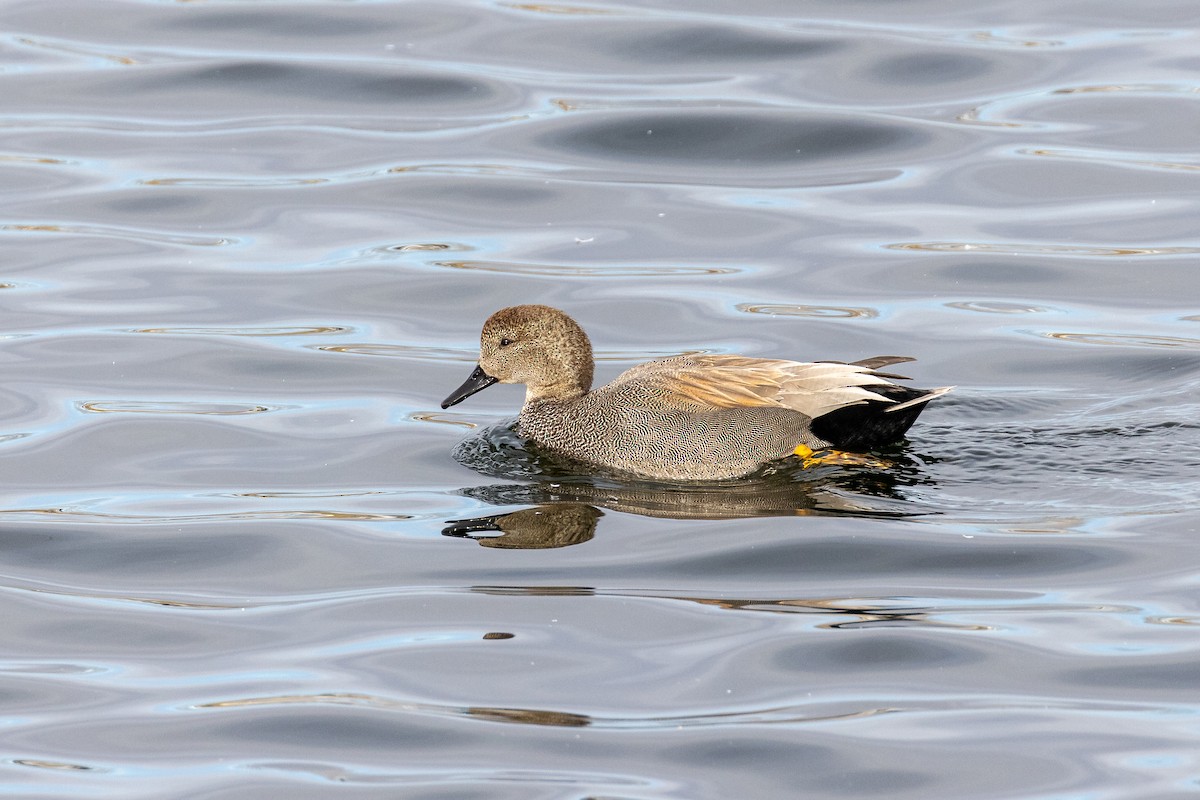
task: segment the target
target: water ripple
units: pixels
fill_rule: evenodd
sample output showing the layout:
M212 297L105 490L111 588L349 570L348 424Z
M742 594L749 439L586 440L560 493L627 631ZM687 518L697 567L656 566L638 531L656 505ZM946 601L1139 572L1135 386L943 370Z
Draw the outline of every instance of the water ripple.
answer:
M1041 697L1024 701L1009 697L987 699L972 695L955 696L948 692L934 699L913 695L872 701L868 696L855 701L828 701L789 705L771 705L734 710L716 709L680 715L599 715L559 709L457 705L449 705L390 698L374 694L344 692L338 693L263 695L231 698L198 703L191 707L200 710L221 710L277 706L352 706L384 711L447 717L465 717L487 723L634 731L639 730L702 728L773 724L824 723L856 720L898 713L940 713L956 715L966 710L978 711L1021 708L1042 711L1051 706L1066 711L1089 713L1100 711L1138 712L1164 712L1178 707L1143 703L1082 700L1045 701Z
M312 109L359 109L370 103L393 103L402 98L405 117L415 120L453 116L461 123L486 112L511 112L518 107L520 95L513 85L489 78L477 71L448 71L445 62L435 67L411 64L399 70L392 63L298 59L266 54L243 58L198 60L164 67L125 79L125 96L145 103L147 99L170 98L177 108L203 108L206 118L252 107L264 114L293 114L298 102ZM76 91L86 91L86 83Z
M41 156L6 154L0 154L0 163L38 164L39 165L78 165L79 161Z
M123 239L192 247L218 247L239 244L238 239L227 237L197 237L180 234L165 234L112 226L53 224L8 223L0 225L0 231L19 233L50 233Z
M449 251L468 251L474 249L467 245L456 243L405 243L388 245L374 248L373 252L426 252Z
M1048 338L1076 343L1110 346L1200 349L1200 339L1181 337L1133 334L1072 333L1071 332L1047 332L1040 334Z
M910 124L859 117L805 114L782 110L708 109L703 112L658 109L652 112L573 115L547 124L547 131L536 139L544 147L599 159L647 163L658 169L668 164L723 166L735 166L741 171L759 168L777 171L785 167L792 169L799 163L851 159L886 152L893 160L899 152L928 143L930 135Z
M53 40L45 37L37 38L23 36L14 38L15 42L25 47L66 54L72 56L82 56L89 61L98 59L113 64L124 66L136 65L144 62L129 55L111 52L94 44L89 47L83 47L77 42L65 40Z
M91 766L72 763L43 760L39 759L18 758L12 760L12 763L22 766L32 767L42 769L65 771L86 771L111 772L111 770Z
M45 507L41 508L24 508L0 509L0 516L17 519L59 518L65 521L109 524L113 522L137 525L172 525L229 521L279 520L397 521L415 519L413 515L397 513L379 513L324 510L273 510L194 514L150 515L127 514L90 510L68 507Z
M1082 246L1059 244L1009 243L983 243L930 241L926 242L902 242L883 245L884 249L915 251L999 254L1014 255L1044 255L1074 257L1094 257L1167 256L1200 254L1200 247L1192 246L1128 247Z
M593 6L584 6L554 3L502 3L500 6L520 11L526 11L543 14L564 15L605 15L617 13L616 10L600 8Z
M193 401L87 401L76 404L82 411L96 413L138 413L161 414L226 415L239 415L263 413L295 408L296 406L225 403L209 403Z
M293 491L264 491L220 493L214 496L235 497L270 498L284 499L299 498L329 498L373 496L388 495L397 493L384 490L345 490L333 491L311 490L297 490Z
M1067 43L1063 40L1057 39L1034 39L1000 35L992 31L977 31L968 34L964 37L965 41L987 45L994 45L1007 48L1039 48L1043 47L1052 48L1062 47Z
M134 595L123 592L119 593L76 590L36 583L30 586L6 585L2 587L5 592L29 592L41 596L51 596L84 602L95 601L102 601L106 603L124 603L165 608L174 608L201 611L244 611L249 607L243 602L225 602L184 600L145 595ZM90 674L100 672L112 672L112 668L105 670L92 666L87 667L54 665L53 670L39 666L36 670L23 667L18 669L6 668L0 670L10 672L18 671L40 674L50 673L57 674Z
M1139 159L1124 157L1110 151L1061 148L1046 148L1023 148L1016 151L1019 155L1029 155L1039 157L1048 157L1063 160L1075 160L1129 168L1174 171L1200 171L1200 163L1191 163L1183 161L1169 161L1158 159Z
M1104 95L1115 94L1140 96L1157 95L1190 95L1200 93L1200 86L1180 83L1143 83L1115 84L1089 84L1056 88L1014 98L1009 97L977 104L955 116L956 121L973 125L1034 129L1044 131L1062 131L1078 126L1070 120L1062 120L1058 122L987 118L996 113L1010 117L1015 115L1014 106L1028 102L1032 99L1099 94ZM1060 152L1074 152L1064 149L1048 148ZM1026 153L1033 153L1038 149L1030 148Z
M415 412L409 415L409 418L421 422L426 422L463 427L469 429L473 429L478 427L477 423L469 422L463 419L451 418L457 415L433 412Z
M958 301L946 303L946 307L968 311L993 314L1010 314L1047 313L1055 310L1048 307L1029 304L1000 301Z
M519 175L541 175L544 171L495 163L480 164L474 163L421 163L419 164L396 165L325 176L259 176L255 177L229 176L195 176L143 178L134 182L138 185L147 186L231 189L285 188L365 181L403 174L463 175L468 176L489 175L503 173Z
M803 305L763 304L751 304L743 303L736 306L739 311L774 316L791 316L833 318L857 318L870 319L879 317L879 311L873 308L863 307L850 307Z
M1194 94L1200 93L1200 86L1187 84L1163 83L1128 83L1126 84L1091 84L1067 87L1052 90L1050 94L1063 95L1101 93L1139 93L1150 94L1171 93Z
M722 711L663 717L604 717L560 710L511 707L459 706L401 700L363 693L321 693L253 696L212 701L194 705L195 709L223 709L287 705L333 705L367 707L378 710L469 718L485 722L556 727L596 727L617 730L699 727L788 722L826 722L832 720L858 719L899 710L894 708L857 708L850 710L815 709L795 706L754 709L741 711Z
M1032 127L1039 127L1023 123L1005 120L988 119L984 116L989 113L993 104L985 103L970 108L956 115L955 121L971 125L1009 128Z
M237 336L260 337L295 336L322 334L334 334L350 332L355 329L348 326L324 325L320 326L282 326L260 327L166 327L122 329L122 332L198 336Z
M242 178L202 177L204 178L147 178L136 181L137 185L154 186L179 186L197 188L275 188L325 184L332 181L328 178L270 177Z
M308 345L312 349L328 352L348 354L392 357L443 362L475 362L478 358L478 349L470 349L414 345L371 343L350 343L341 345Z
M434 261L435 266L454 269L504 273L504 274L554 277L587 278L603 277L608 278L653 277L700 275L708 276L737 274L743 270L729 267L676 266L660 265L656 266L612 265L590 264L586 265L542 264L489 261Z
M612 771L598 772L543 768L465 768L457 765L452 769L416 769L405 767L393 770L353 768L344 763L325 763L306 761L271 762L246 763L244 768L303 775L307 784L314 777L333 783L341 793L347 785L386 786L451 787L449 796L457 797L544 796L543 787L570 787L576 790L590 790L586 797L619 799L635 797L629 791L631 787L638 790L637 797L657 797L681 794L679 785L637 776L616 774ZM427 789L421 796L430 796ZM508 794L515 789L519 794ZM479 791L465 789L470 786Z

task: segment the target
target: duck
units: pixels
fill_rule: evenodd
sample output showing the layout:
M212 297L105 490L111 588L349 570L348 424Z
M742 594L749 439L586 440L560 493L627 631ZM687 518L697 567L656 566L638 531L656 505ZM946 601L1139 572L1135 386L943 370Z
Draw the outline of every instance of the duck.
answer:
M497 383L524 384L527 392L517 421L518 433L545 449L585 465L645 479L672 482L719 481L745 477L772 462L795 456L805 458L828 447L840 451L868 451L901 439L930 401L955 388L915 389L892 382L906 378L879 370L915 359L905 356L877 356L854 362L823 361L805 362L719 354L688 354L654 360L631 367L606 385L593 389L594 359L591 341L579 324L561 309L531 303L504 308L491 315L481 329L479 362L465 382L440 404L444 410Z

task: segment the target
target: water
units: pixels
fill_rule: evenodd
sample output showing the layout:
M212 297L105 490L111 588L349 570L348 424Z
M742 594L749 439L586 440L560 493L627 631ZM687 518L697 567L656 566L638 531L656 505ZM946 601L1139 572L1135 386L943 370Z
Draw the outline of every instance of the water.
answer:
M448 2L6 3L0 53L0 239L3 243L0 415L2 793L12 797L728 798L733 797L1145 798L1200 791L1200 544L1200 281L1197 11L1189 2L1048 4L691 2L544 4ZM556 304L580 319L598 347L600 380L646 358L689 351L846 360L901 352L917 386L958 385L925 413L904 443L856 464L778 467L747 481L707 488L635 484L604 475L562 477L505 431L522 393L501 385L445 413L437 405L471 370L483 318L516 301Z

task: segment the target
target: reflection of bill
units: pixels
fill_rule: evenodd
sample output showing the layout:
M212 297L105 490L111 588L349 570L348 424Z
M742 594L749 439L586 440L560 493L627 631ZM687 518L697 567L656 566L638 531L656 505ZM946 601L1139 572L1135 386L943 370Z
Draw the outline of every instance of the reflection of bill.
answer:
M597 519L604 514L594 507L579 503L562 503L526 509L512 513L455 521L442 531L443 535L475 539L484 547L515 549L543 549L563 547L583 543L594 537Z

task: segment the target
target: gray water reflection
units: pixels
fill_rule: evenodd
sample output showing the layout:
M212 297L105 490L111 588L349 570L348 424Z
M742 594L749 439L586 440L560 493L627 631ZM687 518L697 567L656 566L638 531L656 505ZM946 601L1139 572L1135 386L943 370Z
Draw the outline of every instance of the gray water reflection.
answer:
M862 470L847 470L835 467L813 469L814 474L801 481L787 476L707 487L617 483L610 481L592 483L578 478L567 481L542 481L530 484L499 484L462 488L461 493L495 506L539 503L543 521L551 525L595 525L595 519L587 516L575 523L576 507L587 502L611 510L653 517L711 520L824 513L887 517L901 517L922 513L896 502L887 505L886 499L901 500L898 486L911 485L920 479L913 474L891 474L878 468ZM519 522L511 520L501 528L507 532ZM549 504L564 504L563 510Z
M447 2L187 3L7 2L0 51L0 304L0 641L5 743L0 792L15 797L546 798L1175 797L1197 788L1196 607L1200 449L1196 192L1198 10L1193 2L787 3L771 0L567 4ZM520 390L498 386L466 410L439 411L491 310L520 302L548 302L581 319L600 350L599 381L647 358L688 351L847 361L886 351L917 355L923 384L960 386L876 464L784 465L736 486L655 486L562 470L487 430L520 406Z
M443 535L474 539L485 547L512 549L532 549L555 548L585 543L593 538L598 520L603 514L596 508L580 503L562 503L555 505L540 506L506 514L463 520L449 520L450 525L442 531Z
M886 508L870 507L865 497L834 493L819 480L808 485L744 486L739 489L716 490L635 488L589 485L585 483L481 486L462 490L465 495L496 506L542 503L530 509L470 519L450 520L442 535L476 539L484 547L523 549L561 547L585 543L594 537L602 512L586 502L596 503L609 510L662 518L711 520L811 514L847 514L882 517L903 517L912 514L898 507Z

